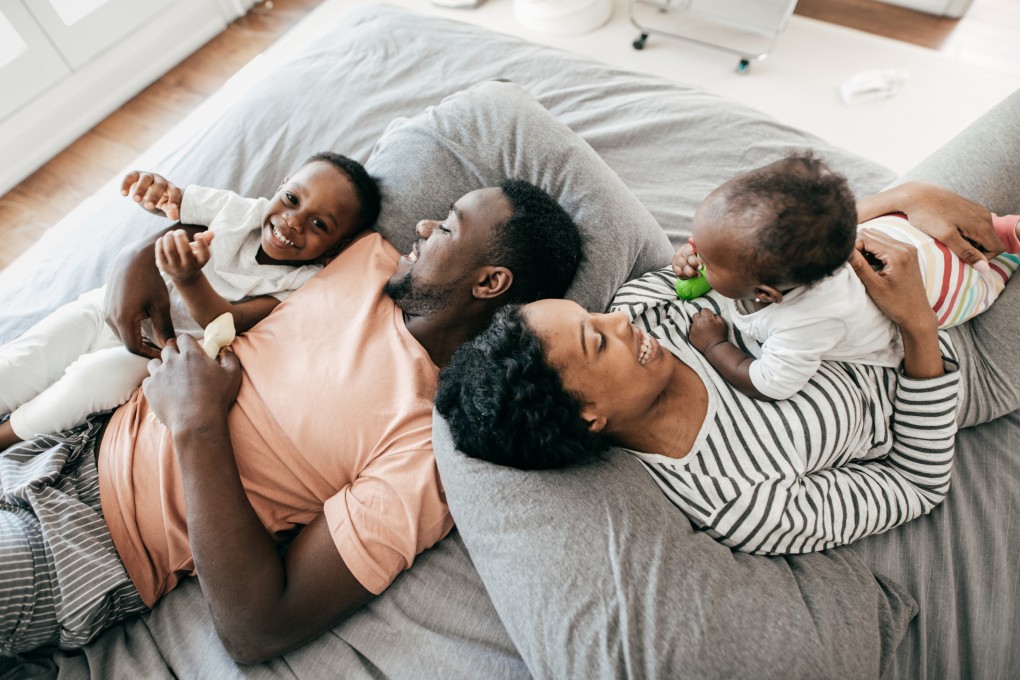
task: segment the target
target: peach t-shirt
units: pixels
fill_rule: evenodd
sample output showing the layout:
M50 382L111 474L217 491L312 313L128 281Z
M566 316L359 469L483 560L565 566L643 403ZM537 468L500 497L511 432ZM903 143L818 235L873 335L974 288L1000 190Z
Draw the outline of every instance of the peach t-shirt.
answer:
M431 416L438 369L405 327L401 311L381 290L395 268L398 253L376 233L364 236L232 345L244 369L241 388L228 420L239 473L252 506L269 531L280 536L324 512L338 551L360 584L378 595L420 553L447 534L453 528L431 449ZM100 492L103 511L116 547L143 600L150 606L195 569L188 539L181 476L166 427L149 419L145 396L139 390L113 414L104 436L99 457Z

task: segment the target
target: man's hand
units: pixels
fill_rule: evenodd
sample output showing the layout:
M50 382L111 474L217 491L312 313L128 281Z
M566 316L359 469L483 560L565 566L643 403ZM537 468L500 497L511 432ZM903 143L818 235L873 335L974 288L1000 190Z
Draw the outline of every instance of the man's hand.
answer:
M151 213L161 215L173 220L180 220L180 209L183 193L181 189L157 173L138 171L130 171L122 178L121 193L139 203L142 208Z
M241 383L241 366L236 356L228 349L222 350L218 359L210 359L192 336L183 335L174 343L168 343L161 352L161 360L151 360L148 367L150 376L143 381L142 387L152 409L163 424L173 432L189 427L201 427L206 418L223 420L236 399Z
M707 309L701 309L693 318L689 333L689 341L701 354L706 354L709 348L721 342L727 342L727 324L724 318Z
M106 322L129 351L139 355L154 358L159 357L159 348L148 344L142 339L141 324L144 319L151 319L156 341L161 347L174 338L175 334L171 318L169 295L166 284L156 268L151 243L141 247L126 249L119 254L114 264L106 293Z

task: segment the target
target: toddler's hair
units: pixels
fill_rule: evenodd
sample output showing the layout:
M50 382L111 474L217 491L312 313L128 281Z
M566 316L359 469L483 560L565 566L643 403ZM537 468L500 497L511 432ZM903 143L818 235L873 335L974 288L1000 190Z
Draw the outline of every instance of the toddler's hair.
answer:
M753 222L753 232L747 236L750 247L747 270L763 283L770 285L788 284L809 285L829 275L848 260L856 240L857 218L855 198L844 176L833 171L810 151L792 152L781 160L741 175L724 185L726 212L730 217Z
M355 227L359 231L369 228L377 221L381 206L381 198L379 186L375 178L371 177L361 163L343 155L328 151L323 151L315 154L306 160L303 165L315 162L328 162L349 179L353 185L359 202L359 209L355 221Z

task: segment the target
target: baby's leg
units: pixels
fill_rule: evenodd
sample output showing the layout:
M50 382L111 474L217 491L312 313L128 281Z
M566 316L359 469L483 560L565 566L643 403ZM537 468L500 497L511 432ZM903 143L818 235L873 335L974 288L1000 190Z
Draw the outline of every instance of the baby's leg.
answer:
M877 229L901 241L914 245L917 250L918 260L929 301L938 318L939 327L943 329L953 327L987 310L1000 294L1014 271L1020 266L1020 258L1014 255L1001 255L990 262L990 273L982 274L967 264L940 242L913 227L902 215L886 215L868 222L860 226Z
M36 435L60 432L82 423L89 414L113 408L125 402L146 376L148 359L131 353L123 345L101 350L82 356L69 367L64 376L33 399L13 411L9 422L14 433L23 440Z
M103 315L104 288L100 288L83 294L75 301L61 307L35 325L19 338L0 348L0 414L8 413L36 396L59 379L67 367L83 354L99 349L119 345L119 341L106 324Z

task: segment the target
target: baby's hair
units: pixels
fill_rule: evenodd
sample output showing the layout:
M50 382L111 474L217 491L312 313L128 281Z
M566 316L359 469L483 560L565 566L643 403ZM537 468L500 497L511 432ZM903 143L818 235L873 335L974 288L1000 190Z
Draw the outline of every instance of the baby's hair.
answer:
M369 228L377 221L381 206L381 196L377 180L370 176L362 164L348 157L329 151L315 153L302 164L307 165L314 162L328 162L349 179L354 187L359 203L359 208L354 227L359 231Z
M791 153L781 160L741 175L722 186L728 218L752 222L755 230L749 234L748 271L764 284L773 285L788 284L809 285L829 275L848 260L856 240L857 218L855 198L844 176L833 171L809 150Z

